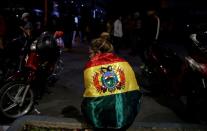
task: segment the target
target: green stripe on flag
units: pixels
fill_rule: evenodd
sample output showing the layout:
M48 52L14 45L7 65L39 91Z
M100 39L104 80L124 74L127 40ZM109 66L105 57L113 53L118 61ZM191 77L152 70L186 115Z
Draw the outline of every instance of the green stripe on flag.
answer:
M96 97L84 97L81 107L83 113L89 123L90 124L96 128L128 128L133 122L140 109L141 94L137 89L136 91L132 91L108 96Z

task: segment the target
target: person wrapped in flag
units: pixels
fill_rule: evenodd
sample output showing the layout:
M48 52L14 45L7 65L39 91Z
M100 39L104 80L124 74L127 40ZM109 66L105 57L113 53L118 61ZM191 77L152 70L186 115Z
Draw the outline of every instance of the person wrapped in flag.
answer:
M101 37L93 40L89 48L90 60L86 63L84 71L84 84L85 88L83 96L83 100L81 106L81 110L86 119L89 124L93 126L95 130L125 130L129 128L133 122L139 111L140 107L141 95L138 83L133 70L129 64L125 59L121 58L113 53L113 47L111 43L105 37Z

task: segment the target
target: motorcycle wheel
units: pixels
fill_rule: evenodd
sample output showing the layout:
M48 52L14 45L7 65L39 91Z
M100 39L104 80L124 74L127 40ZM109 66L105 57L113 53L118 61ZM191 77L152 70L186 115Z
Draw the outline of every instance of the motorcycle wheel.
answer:
M60 58L59 58L56 63L54 69L53 74L59 76L60 74L63 70L63 60Z
M32 89L28 86L31 86L27 84L24 82L18 81L14 81L6 84L0 89L0 110L1 114L7 118L14 119L15 119L22 116L27 114L28 113L33 109L34 99L34 95ZM23 100L24 93L25 95L24 99Z

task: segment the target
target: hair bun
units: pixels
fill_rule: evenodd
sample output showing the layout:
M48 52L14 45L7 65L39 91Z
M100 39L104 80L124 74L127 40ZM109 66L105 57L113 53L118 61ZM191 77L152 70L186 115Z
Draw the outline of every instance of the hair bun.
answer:
M100 36L100 38L105 39L105 40L109 39L110 36L108 32L102 32Z

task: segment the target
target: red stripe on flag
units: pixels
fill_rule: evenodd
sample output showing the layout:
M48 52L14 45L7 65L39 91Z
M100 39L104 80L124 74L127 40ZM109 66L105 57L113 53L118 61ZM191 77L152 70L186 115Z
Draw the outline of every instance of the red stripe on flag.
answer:
M86 63L85 69L87 68L101 65L110 64L118 62L127 62L122 58L121 58L116 55L112 53L101 53L103 54L98 54L93 57L90 61Z

